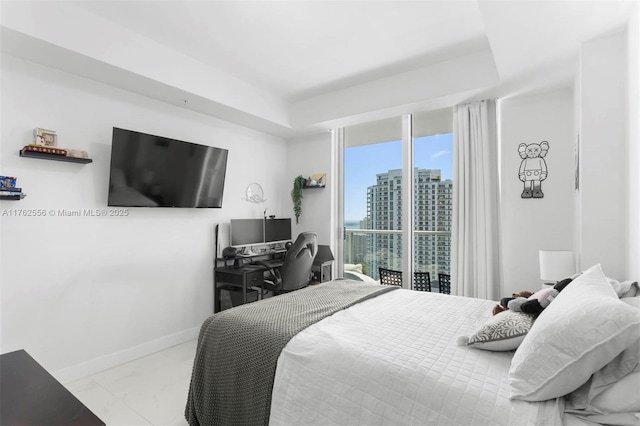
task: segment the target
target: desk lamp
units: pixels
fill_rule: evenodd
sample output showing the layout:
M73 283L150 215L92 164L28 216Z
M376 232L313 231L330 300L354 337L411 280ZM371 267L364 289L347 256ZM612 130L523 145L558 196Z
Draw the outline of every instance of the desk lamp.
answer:
M575 272L575 267L574 254L572 251L554 250L539 250L540 278L545 281L553 281L551 282L545 282L545 285L554 285L559 281L565 278L571 277Z

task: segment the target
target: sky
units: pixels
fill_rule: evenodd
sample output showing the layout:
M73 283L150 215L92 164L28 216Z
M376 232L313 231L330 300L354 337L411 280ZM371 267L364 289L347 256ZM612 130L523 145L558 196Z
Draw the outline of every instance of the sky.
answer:
M362 220L366 215L366 202L367 188L376 184L376 174L385 173L389 170L402 168L402 141L389 142L355 147L345 149L345 221L353 221ZM415 139L414 155L415 167L426 169L440 169L442 180L452 179L453 151L453 134L447 134L424 137Z

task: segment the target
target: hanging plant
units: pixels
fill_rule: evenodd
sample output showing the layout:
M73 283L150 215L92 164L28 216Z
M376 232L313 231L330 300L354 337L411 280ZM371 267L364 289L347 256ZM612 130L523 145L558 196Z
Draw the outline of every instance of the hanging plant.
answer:
M293 184L293 188L291 192L291 197L293 202L293 206L294 212L296 219L296 223L298 223L299 217L301 215L302 207L303 192L302 190L306 182L306 180L303 176L299 175L294 179Z

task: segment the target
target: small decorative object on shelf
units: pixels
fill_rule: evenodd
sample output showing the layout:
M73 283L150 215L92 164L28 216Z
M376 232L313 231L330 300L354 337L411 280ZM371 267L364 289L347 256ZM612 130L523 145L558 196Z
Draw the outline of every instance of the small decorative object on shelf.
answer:
M88 163L92 162L86 151L75 149L69 149L58 147L58 138L55 130L40 128L34 129L34 143L27 145L20 150L20 156L23 157L46 159L61 161L81 163Z
M15 177L4 176L0 176L0 188L2 189L9 188L13 188L15 187L17 178Z
M46 129L42 128L35 128L34 131L34 145L46 147L57 147L57 135L55 130Z
M22 188L16 187L16 177L0 176L0 200L19 200L25 198L26 194L22 192Z
M304 188L324 188L326 184L326 174L316 174L309 176L305 181Z
M68 150L67 151L67 156L77 158L81 158L88 159L89 157L87 151L74 149L70 149Z
M53 147L54 148L58 146L58 137L55 130L43 129L42 127L38 127L33 130L33 144L39 146Z
M22 152L26 151L43 153L47 154L65 156L67 155L67 150L59 148L53 147L49 147L40 145L30 144L22 148Z

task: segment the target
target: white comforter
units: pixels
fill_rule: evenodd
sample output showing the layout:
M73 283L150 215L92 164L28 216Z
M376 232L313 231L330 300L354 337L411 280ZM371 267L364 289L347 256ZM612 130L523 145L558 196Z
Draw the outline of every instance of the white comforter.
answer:
M562 425L559 403L553 400L542 403L509 400L507 375L513 353L490 352L456 345L458 336L471 334L487 319L495 302L454 296L397 289L339 312L302 331L287 344L278 361L272 399L270 425L509 425Z

